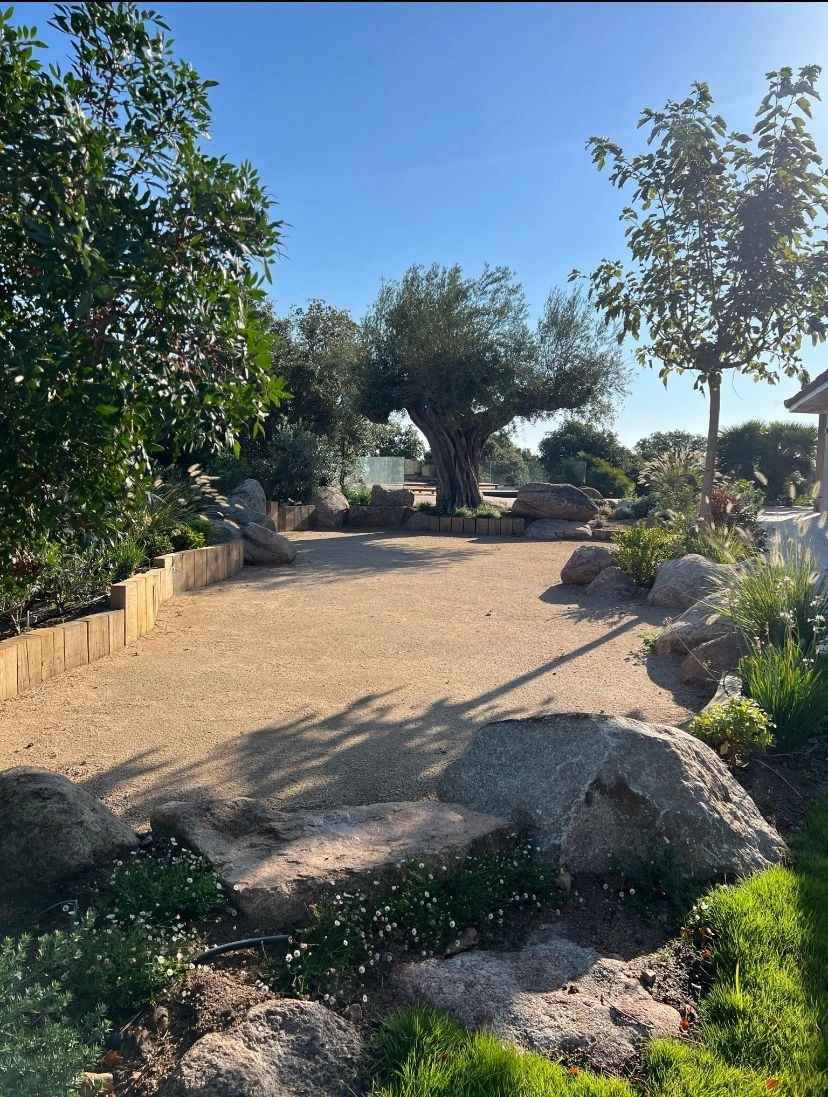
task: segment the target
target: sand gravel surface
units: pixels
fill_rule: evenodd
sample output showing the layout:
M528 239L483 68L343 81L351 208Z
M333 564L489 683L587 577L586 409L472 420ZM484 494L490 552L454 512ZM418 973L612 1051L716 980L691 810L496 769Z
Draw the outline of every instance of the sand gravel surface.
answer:
M295 566L275 569L247 568L228 582L178 596L164 606L155 629L122 652L56 678L0 706L0 767L31 763L60 771L87 787L140 827L154 805L166 800L204 794L258 796L284 807L356 804L433 796L439 772L464 749L478 725L499 718L572 710L602 711L659 722L678 722L703 703L706 696L678 682L678 660L644 658L641 636L663 622L665 613L642 606L620 608L592 602L578 589L559 585L560 569L576 546L571 544L363 531L292 534L300 551Z

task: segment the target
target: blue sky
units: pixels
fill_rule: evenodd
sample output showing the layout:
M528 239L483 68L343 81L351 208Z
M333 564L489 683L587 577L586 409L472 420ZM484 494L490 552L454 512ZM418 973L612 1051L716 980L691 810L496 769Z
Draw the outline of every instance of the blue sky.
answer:
M640 140L635 128L641 109L685 96L693 80L706 80L732 128L749 128L769 70L825 61L828 50L828 3L544 3L386 4L164 3L149 4L167 19L179 53L221 86L213 89L212 150L255 162L285 221L285 258L275 266L273 293L281 310L315 295L360 315L375 296L381 277L396 278L412 263L457 263L473 274L486 262L512 267L537 313L551 287L563 284L573 266L588 271L602 256L624 257L620 194L594 168L583 146L590 135L607 135L629 149ZM633 390L617 417L616 428L628 444L652 430L676 428L705 432L707 407L687 378L672 377L666 393L655 373L635 367ZM739 378L723 391L723 426L752 417L785 418L782 400L798 387L787 379L774 388ZM55 36L45 28L52 4L16 4L15 21L37 24L50 43ZM818 107L812 127L819 147L828 153L828 116ZM805 354L812 375L828 366L828 348ZM533 445L550 424L522 429L521 440Z

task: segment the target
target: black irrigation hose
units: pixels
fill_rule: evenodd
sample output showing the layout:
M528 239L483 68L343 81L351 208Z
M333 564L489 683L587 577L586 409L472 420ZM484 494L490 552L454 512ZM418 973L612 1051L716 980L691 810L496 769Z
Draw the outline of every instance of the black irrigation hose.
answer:
M286 946L290 941L290 936L285 934L249 938L219 945L207 950L195 959L195 964L208 963L218 956L238 950L257 948L263 946Z

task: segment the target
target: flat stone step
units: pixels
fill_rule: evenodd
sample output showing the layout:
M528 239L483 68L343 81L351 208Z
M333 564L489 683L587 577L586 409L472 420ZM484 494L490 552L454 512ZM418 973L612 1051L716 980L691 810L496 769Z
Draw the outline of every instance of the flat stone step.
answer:
M453 804L430 801L387 803L322 811L279 812L262 800L242 798L171 802L160 807L149 820L155 834L172 837L204 856L216 871L225 887L234 892L234 902L264 930L290 930L308 919L308 903L314 903L332 889L355 890L393 871L406 857L426 853L450 859L486 848L506 848L512 841L514 826L504 819Z

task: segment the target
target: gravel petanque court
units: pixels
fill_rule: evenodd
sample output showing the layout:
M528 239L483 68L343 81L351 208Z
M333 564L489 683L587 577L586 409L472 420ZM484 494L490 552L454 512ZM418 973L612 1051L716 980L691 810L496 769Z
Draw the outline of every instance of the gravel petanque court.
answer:
M277 807L337 806L433 796L439 773L465 748L478 725L495 719L569 710L601 711L658 722L677 723L702 704L705 696L678 681L678 660L646 660L640 636L659 627L667 612L638 605L616 607L587 599L580 588L559 586L560 571L576 544L381 532L292 534L299 550L295 566L276 569L246 568L231 581L181 595L164 606L155 629L123 652L55 678L0 705L0 766L36 765L63 772L123 814L134 825L144 825L152 807L167 800L202 795L266 797Z

